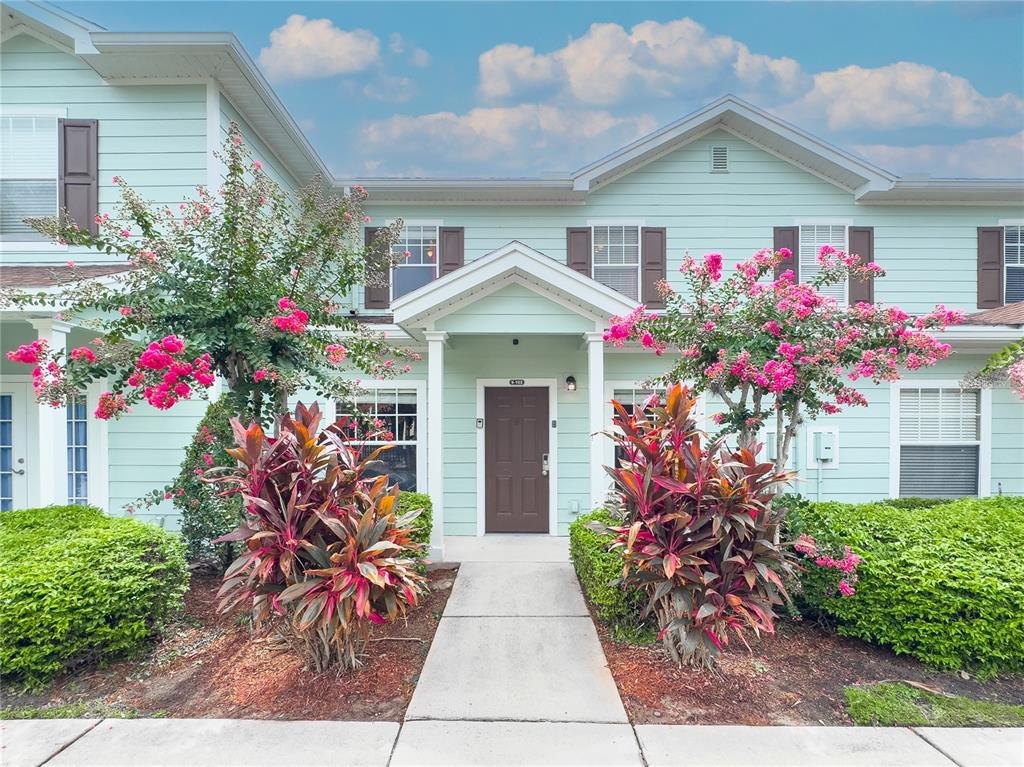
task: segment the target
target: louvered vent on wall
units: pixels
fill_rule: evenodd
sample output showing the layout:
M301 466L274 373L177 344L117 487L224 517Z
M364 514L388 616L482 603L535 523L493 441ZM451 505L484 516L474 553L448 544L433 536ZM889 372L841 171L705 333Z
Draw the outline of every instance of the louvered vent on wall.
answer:
M711 172L716 173L723 173L728 172L728 148L724 146L715 146L711 148Z

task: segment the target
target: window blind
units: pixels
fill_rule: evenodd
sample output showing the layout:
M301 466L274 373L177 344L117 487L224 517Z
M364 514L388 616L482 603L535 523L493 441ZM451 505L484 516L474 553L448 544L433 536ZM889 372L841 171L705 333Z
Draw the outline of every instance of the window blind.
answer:
M1004 234L1004 262L1006 271L1005 278L1005 303L1012 303L1024 301L1024 226L1006 226Z
M799 273L801 282L811 282L820 274L821 268L817 259L819 251L823 245L830 245L838 250L847 250L846 226L841 225L801 225L799 240ZM819 287L820 294L833 297L842 305L847 304L847 286L845 282Z
M904 497L955 497L976 495L978 491L979 445L902 445L900 457L900 495Z
M970 442L979 440L980 412L980 393L976 390L963 391L955 389L919 388L915 389L902 389L900 393L900 443L915 442Z
M45 239L24 223L25 218L56 216L58 204L57 159L57 117L7 116L0 118L0 233L3 239L24 240Z

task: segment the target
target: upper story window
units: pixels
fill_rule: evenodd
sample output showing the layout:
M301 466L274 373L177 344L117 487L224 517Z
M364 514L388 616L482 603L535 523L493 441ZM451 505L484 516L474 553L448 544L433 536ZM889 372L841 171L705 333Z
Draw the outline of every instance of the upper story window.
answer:
M635 300L639 300L640 280L640 227L635 225L593 225L593 243L592 276L594 280Z
M57 118L53 116L0 116L0 241L38 241L46 239L23 222L25 218L55 216L58 210L58 145Z
M393 253L403 260L393 268L391 282L391 299L394 300L427 284L437 277L438 261L438 225L407 225L403 230L400 240L393 247Z
M799 226L799 278L801 282L809 282L816 278L821 270L818 260L818 255L822 246L829 245L841 251L847 251L847 229L845 225L825 224L804 224ZM818 290L821 294L835 298L839 304L845 306L848 302L848 287L846 281L842 283L824 286Z
M952 388L900 388L899 393L899 496L950 497L977 495L979 488L980 431L981 419L980 391Z
M1004 227L1004 246L1005 292L1004 301L1006 304L1024 301L1024 225L1009 225Z

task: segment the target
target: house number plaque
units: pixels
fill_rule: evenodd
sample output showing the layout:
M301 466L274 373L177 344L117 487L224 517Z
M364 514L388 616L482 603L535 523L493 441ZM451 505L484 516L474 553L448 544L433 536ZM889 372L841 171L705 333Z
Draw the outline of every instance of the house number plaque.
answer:
M509 379L509 386L521 386L525 385L525 379Z

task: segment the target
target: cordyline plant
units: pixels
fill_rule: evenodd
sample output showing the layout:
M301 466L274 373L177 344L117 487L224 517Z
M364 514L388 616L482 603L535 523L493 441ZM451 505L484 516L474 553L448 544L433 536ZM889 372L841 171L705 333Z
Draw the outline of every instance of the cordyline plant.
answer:
M236 125L232 125L221 154L226 173L219 191L197 187L197 196L174 209L151 207L120 177L113 178L122 195L118 218L98 214L93 231L79 227L68 217L28 220L32 227L57 242L94 249L113 259L126 259L127 270L103 281L74 280L55 293L25 294L6 292L0 305L54 305L66 320L74 319L103 333L91 345L57 353L40 340L8 354L11 358L31 365L38 400L59 406L90 382L109 377L112 389L102 395L96 417L114 418L142 399L159 409L168 409L181 400L204 396L217 376L224 381L235 412L266 424L286 409L286 395L302 388L336 399L348 399L354 384L336 371L345 364L376 376L390 375L403 367L400 353L337 309L356 285L375 282L393 261L392 247L402 226L401 220L381 229L372 245L364 248L360 236L366 192L360 186L343 196L326 194L319 178L290 196L251 158Z
M614 481L613 493L624 514L624 525L611 528L618 536L612 547L623 550L623 585L641 587L650 598L643 615L655 614L663 643L672 657L682 664L711 668L732 634L745 642L744 631L774 633L775 607L789 600L783 583L796 572L788 545L774 542L786 510L772 505L772 485L785 484L792 475L777 472L771 463L758 462L754 453L745 449L729 452L721 438L704 446L692 415L696 400L680 384L668 388L664 403L654 394L642 407L628 410L615 401L612 437L621 457L618 466L607 469Z
M657 380L661 383L689 381L695 393L711 392L723 401L727 410L716 417L723 434L737 433L739 446L753 450L759 431L774 414L777 471L786 465L794 437L804 418L839 412L843 406L867 405L866 398L849 383L863 378L875 382L898 380L903 368L913 370L934 364L949 355L950 345L939 342L925 331L957 323L963 315L940 306L925 316L913 317L898 308L865 303L844 307L820 290L847 281L884 277L884 271L873 263L863 263L859 256L823 246L818 256L819 271L809 283L797 283L791 269L772 280L769 276L778 265L793 256L788 249L758 251L749 261L737 264L735 273L722 280L722 255L711 252L700 263L687 256L681 268L687 283L686 295L674 292L664 281L660 287L667 304L663 314L647 314L642 306L626 317L613 317L605 338L617 347L632 339L659 354L671 349L680 356L671 370Z
M238 461L237 469L212 469L208 480L241 496L245 517L237 530L214 542L240 541L245 549L223 575L221 612L246 602L250 607L256 628L273 627L306 658L310 668L319 672L335 667L339 672L359 666L372 626L403 617L425 590L425 579L416 572L414 556L422 547L412 539L413 523L420 509L399 517L396 513L398 485L388 486L386 476L369 478L366 471L387 445L364 456L360 444L349 441L350 424L344 418L318 432L321 415L318 406L297 406L294 416L281 417L278 438L268 437L259 423L245 427L233 418L236 446L227 452Z

